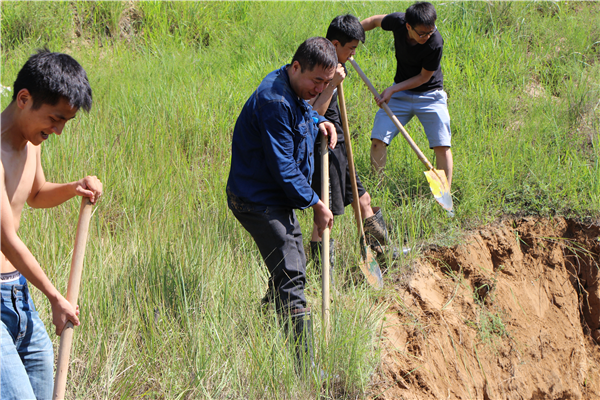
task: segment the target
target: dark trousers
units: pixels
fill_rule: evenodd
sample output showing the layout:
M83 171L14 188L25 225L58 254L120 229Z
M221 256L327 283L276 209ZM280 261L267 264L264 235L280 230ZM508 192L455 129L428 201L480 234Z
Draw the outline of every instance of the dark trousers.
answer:
M304 294L304 289L306 281L306 258L303 246L301 229L293 209L289 208L259 206L242 202L238 199L231 196L228 199L228 204L235 217L252 236L270 273L270 279L269 284L275 295L275 302L278 313L282 314L304 312L306 308L306 300Z

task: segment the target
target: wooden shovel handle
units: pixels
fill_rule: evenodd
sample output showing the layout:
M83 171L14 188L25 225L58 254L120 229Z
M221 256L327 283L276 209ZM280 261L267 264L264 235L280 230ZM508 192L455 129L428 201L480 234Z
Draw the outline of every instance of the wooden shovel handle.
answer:
M378 289L383 288L383 281L379 266L369 247L366 242L360 207L355 167L351 142L344 92L342 82L338 86L338 102L344 135L353 196L353 206L355 213L355 217L358 229L361 246L364 251L363 255L363 259L360 265L361 270L365 275L369 284Z
M330 267L329 263L330 243L330 228L326 227L322 236L321 258L322 272L322 311L323 325L325 328L325 339L328 340L330 304ZM329 191L329 160L328 137L322 134L321 139L321 161L322 165L321 172L321 199L326 207L330 208Z
M433 170L434 169L432 165L420 149L416 144L400 122L390 109L386 102L381 106L407 141L412 149L417 155L418 157L429 170ZM380 95L353 58L351 56L349 60L354 68L375 97L380 97Z
M92 205L88 197L83 197L80 210L74 247L66 299L70 302L73 307L76 307L77 303L83 266L83 262L92 210ZM70 354L72 345L74 326L69 320L61 333L61 335L53 395L54 400L64 399L66 388L66 383Z
M349 127L343 87L343 83L338 84L338 103L340 111L342 125L347 153L348 163L352 189L353 201L352 205L354 209L356 222L359 232L360 238L364 238L364 230L360 208L355 168Z

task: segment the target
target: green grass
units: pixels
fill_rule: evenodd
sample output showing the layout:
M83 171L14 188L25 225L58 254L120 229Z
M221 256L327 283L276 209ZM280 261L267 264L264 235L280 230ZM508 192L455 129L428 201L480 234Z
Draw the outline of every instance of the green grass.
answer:
M307 295L315 315L317 361L339 381L322 383L296 377L284 335L272 315L262 316L257 307L266 286L266 272L254 243L227 209L224 186L229 171L231 133L241 107L265 75L290 60L296 47L307 37L324 34L332 17L349 11L360 18L406 9L410 3L301 2L2 2L1 83L9 87L29 54L46 43L52 50L69 52L86 68L95 96L91 114L80 113L60 137L54 137L41 149L47 179L59 182L77 180L85 174L97 174L105 185L105 195L93 215L80 298L82 325L76 332L70 375L70 398L313 398L320 394L335 398L363 398L368 392L370 376L378 364L379 322L385 309L355 270L358 255L351 211L336 220L332 235L338 240L336 274L341 293L332 304L330 343L325 343L320 318L320 278L309 262ZM369 134L377 105L353 70L345 85L357 169L376 206L382 206L398 245L406 237L413 247L427 242L452 243L462 229L485 223L505 214L600 216L600 109L600 6L596 3L529 2L449 3L437 3L438 27L445 40L443 66L453 130L455 219L449 219L433 199L423 174L423 166L400 137L388 149L387 183L378 189L369 164ZM53 210L25 209L20 233L58 287L65 291L79 204L75 199ZM355 58L379 90L392 83L395 65L392 34L373 30ZM406 128L431 161L433 157L418 121L411 121ZM305 238L312 228L312 212L298 212ZM49 304L34 290L39 309L49 328ZM1 97L2 109L11 100ZM403 263L390 274L406 269Z

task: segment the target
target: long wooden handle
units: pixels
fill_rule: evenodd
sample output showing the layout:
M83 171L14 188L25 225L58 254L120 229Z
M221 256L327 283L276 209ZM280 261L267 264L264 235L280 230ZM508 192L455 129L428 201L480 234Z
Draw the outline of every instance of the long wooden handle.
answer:
M390 109L388 105L384 102L381 106L407 141L412 149L416 153L418 157L429 170L433 170L434 169L432 165L420 149L416 144L400 122ZM375 97L380 97L380 95L367 77L352 57L350 57L349 60L354 68L361 77L364 82L370 90Z
M343 88L343 83L338 84L338 103L340 111L347 153L348 163L352 189L353 199L353 206L357 225L359 233L361 239L364 238L364 230L360 208L355 168L349 127L346 108L345 99Z
M92 205L87 197L83 197L80 210L74 247L66 299L76 308L77 303L83 266L83 262L92 210ZM66 388L66 383L70 354L72 344L74 328L72 323L68 321L61 334L53 395L53 400L60 400L64 399Z
M325 335L326 341L328 337L330 297L330 267L329 263L330 243L330 231L329 227L326 227L322 236L322 250L321 254L322 260L322 311L323 325L325 328ZM329 208L329 165L328 142L328 137L322 134L321 141L321 160L322 164L321 175L321 199L325 205Z
M363 261L358 265L365 275L369 284L378 289L383 288L383 280L379 266L369 247L366 242L360 207L356 175L348 121L346 107L344 92L342 82L338 87L338 102L346 146L349 170L353 196L353 206L355 213L355 217L359 233L359 237L362 249Z

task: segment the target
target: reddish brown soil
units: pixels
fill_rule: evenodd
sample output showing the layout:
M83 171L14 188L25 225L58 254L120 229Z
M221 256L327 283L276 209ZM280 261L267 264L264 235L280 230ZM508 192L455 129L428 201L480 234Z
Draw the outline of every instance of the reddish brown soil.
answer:
M374 379L371 399L600 399L600 225L580 223L563 219L526 219L505 222L470 233L459 246L430 250L414 266L414 271L408 279L404 278L386 299L391 304L383 325L382 361Z

